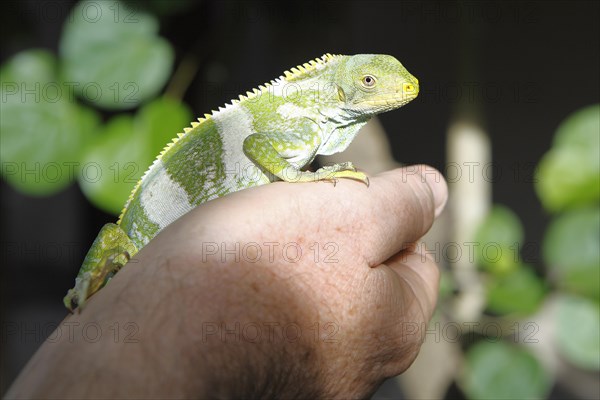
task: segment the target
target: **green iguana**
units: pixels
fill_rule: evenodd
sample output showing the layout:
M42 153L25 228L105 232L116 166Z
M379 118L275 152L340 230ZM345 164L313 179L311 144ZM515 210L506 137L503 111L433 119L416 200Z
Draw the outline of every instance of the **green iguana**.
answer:
M121 267L165 227L200 204L239 190L280 180L289 182L334 181L338 178L351 178L368 184L368 176L356 170L350 162L323 167L313 172L302 170L318 155L327 155L343 151L373 115L401 107L416 97L419 91L418 80L407 71L397 59L387 55L361 55L347 56L326 54L321 57L285 72L283 76L264 84L193 123L165 147L134 188L116 224L109 223L102 228L86 256L72 289L65 295L64 304L70 310L83 306L86 300L105 285Z

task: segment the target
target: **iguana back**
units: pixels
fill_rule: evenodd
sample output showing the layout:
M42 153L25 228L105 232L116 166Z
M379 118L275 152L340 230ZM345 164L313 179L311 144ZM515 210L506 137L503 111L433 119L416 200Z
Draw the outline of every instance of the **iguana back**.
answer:
M349 145L360 129L373 115L400 107L418 96L418 81L395 58L385 55L364 55L346 56L326 54L322 57L286 71L283 76L264 84L194 122L167 145L134 188L117 223L105 225L91 247L76 279L75 287L65 296L64 303L70 310L79 305L99 289L134 255L165 227L200 204L236 191L274 181L303 182L349 178L369 183L366 175L347 163L325 167L313 172L301 170L319 154L326 155L342 151Z

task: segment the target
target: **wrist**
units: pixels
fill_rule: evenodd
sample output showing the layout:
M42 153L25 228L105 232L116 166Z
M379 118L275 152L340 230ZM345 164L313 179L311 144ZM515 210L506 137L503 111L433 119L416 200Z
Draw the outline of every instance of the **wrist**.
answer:
M184 324L181 330L185 332L186 340L192 347L189 355L205 379L204 391L193 394L202 397L222 396L235 397L271 396L276 395L288 397L322 394L318 381L320 358L310 311L315 309L305 297L302 302L292 281L282 278L283 270L275 271L269 266L237 264L203 263L189 262L181 268L188 271L189 290L185 292Z

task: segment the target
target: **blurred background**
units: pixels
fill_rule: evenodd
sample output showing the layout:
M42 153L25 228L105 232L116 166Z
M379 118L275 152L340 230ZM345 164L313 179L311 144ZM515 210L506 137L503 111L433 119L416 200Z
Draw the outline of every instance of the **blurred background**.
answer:
M37 1L0 2L1 163L0 224L1 295L0 388L2 395L31 356L67 314L61 299L72 284L85 254L102 225L114 221L133 186L162 147L191 120L295 66L325 54L385 53L396 56L422 84L417 100L368 124L344 158L372 173L403 164L427 163L445 173L452 194L447 209L425 241L428 250L443 267L440 301L418 360L403 376L386 381L374 398L600 398L600 336L600 210L599 2L357 1L264 2L260 1Z

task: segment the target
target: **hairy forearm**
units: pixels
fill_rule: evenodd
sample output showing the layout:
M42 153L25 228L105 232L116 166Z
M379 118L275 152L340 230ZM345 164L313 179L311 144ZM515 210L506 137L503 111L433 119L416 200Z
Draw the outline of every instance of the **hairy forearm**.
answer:
M410 255L410 244L421 238L445 204L446 192L444 181L436 174L421 175L404 168L374 178L369 188L343 180L334 185L303 185L273 184L243 191L202 205L168 227L137 254L109 284L90 299L83 312L69 316L32 359L8 393L7 398L142 398L273 397L327 397L352 398L368 396L384 378L402 373L416 357L423 332L406 331L405 325L424 327L434 310L439 273L433 261L421 254ZM300 249L303 256L291 263L281 251L289 243ZM277 244L280 251L273 257L266 247L261 258L259 246ZM209 258L206 249L221 246L221 253Z
M194 257L182 260L173 245L168 246L173 254L157 254L150 244L138 258L120 272L110 284L93 298L84 310L68 316L43 345L7 394L7 398L190 397L220 397L279 394L318 394L315 368L318 356L313 346L302 338L292 340L281 335L281 327L293 324L307 333L309 323L303 316L302 307L284 286L269 284L280 271L241 265L200 264Z

